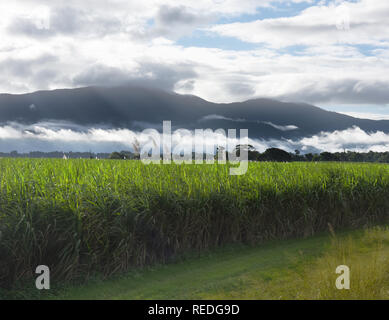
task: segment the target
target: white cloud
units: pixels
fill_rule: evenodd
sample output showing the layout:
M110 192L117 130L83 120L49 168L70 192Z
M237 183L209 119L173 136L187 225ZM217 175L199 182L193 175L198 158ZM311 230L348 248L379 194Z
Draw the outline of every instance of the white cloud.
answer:
M240 118L231 118L220 115L214 114L210 115L207 115L200 119L200 122L204 122L210 120L225 120L237 122L241 122L250 123L250 122L267 124L268 125L278 130L283 131L291 131L299 129L297 126L293 125L278 125L271 122L263 121L251 121L246 119Z
M4 152L15 150L21 152L38 151L83 151L90 150L94 152L110 152L120 150L131 150L135 142L139 142L141 146L150 141L151 135L144 132L138 132L125 129L91 128L81 127L66 123L52 123L48 122L27 126L15 123L0 127L0 150ZM368 133L357 127L331 132L322 132L316 135L299 139L267 140L249 139L249 143L261 152L271 147L276 147L291 152L298 149L306 153L310 152L317 153L325 151L334 152L342 152L346 149L351 151L364 152L372 151L381 152L389 151L389 135L379 131ZM215 131L204 138L193 140L189 137L194 133L187 130L181 129L172 132L172 143L173 147L179 144L185 146L194 143L203 143L209 146L217 145L220 141L221 135ZM230 148L239 143L237 139L230 139Z
M226 120L240 122L246 122L246 120L244 119L239 119L241 118L235 119L231 118L220 115L215 114L209 115L205 116L199 120L202 122L210 120Z
M378 152L389 152L389 135L379 131L377 132L368 133L357 127L353 127L346 130L342 130L331 132L322 132L319 134L309 137L293 140L251 140L250 143L258 150L262 152L271 147L280 148L289 152L293 152L297 149L302 151L304 153L320 153L325 151L330 152L342 152L345 150L359 152L367 152L371 151Z
M385 151L389 151L389 135L380 131L372 133L368 133L357 127L354 127L343 131L325 132L315 136L301 139L299 143L303 146L303 150L312 147L320 150L332 152L340 152L345 149L353 151L363 152L372 151L377 151L381 152Z
M288 125L284 126L275 124L271 122L262 122L269 125L279 130L284 131L290 131L297 130L298 128L297 126L293 125Z
M336 7L332 1L322 5L314 5L295 17L268 19L245 23L209 26L221 17L238 19L241 14L255 14L263 7L269 7L275 4L291 5L295 2L313 3L312 1L200 0L196 1L158 0L143 1L101 0L68 1L50 0L16 0L0 3L0 92L20 93L44 89L66 88L94 84L114 84L138 81L188 94L194 94L211 101L220 102L242 101L254 97L261 97L317 103L348 104L389 104L389 47L387 21L389 2L382 0L364 0L348 3L350 14L350 31L341 31L336 28ZM176 39L199 28L212 30L215 35L232 36L245 41L263 42L265 47L260 45L255 49L222 50L217 48L191 47L178 45ZM293 50L281 49L287 45L307 45ZM378 45L380 47L359 48L356 44Z
M332 2L328 5L313 6L292 17L271 18L249 22L240 22L214 26L208 30L224 36L228 36L235 37L243 41L258 43L263 43L271 47L282 47L298 45L305 45L309 46L316 45L329 45L342 43L351 44L389 45L389 30L387 27L387 17L389 14L389 3L385 0L363 0L356 2L345 1L340 3ZM349 28L341 23L348 19L350 23Z
M372 113L360 112L346 112L338 111L338 113L339 113L351 116L357 118L363 119L378 120L389 120L389 115Z

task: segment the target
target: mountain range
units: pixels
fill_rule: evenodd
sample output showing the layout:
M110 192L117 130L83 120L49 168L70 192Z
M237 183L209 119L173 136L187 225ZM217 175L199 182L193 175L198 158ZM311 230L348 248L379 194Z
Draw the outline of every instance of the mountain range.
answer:
M15 95L11 94L0 94L0 124L18 123L28 125L45 122L60 123L64 126L71 126L80 130L90 127L115 128L125 128L138 131L147 128L161 128L163 120L171 120L173 128L198 129L205 128L218 129L248 129L250 138L267 139L297 138L311 136L323 131L330 132L337 130L343 130L356 126L367 132L382 131L389 134L389 120L373 120L361 119L333 112L327 111L315 106L303 103L289 103L266 99L254 99L243 102L229 103L213 103L192 95L182 95L155 89L132 86L128 87L88 87L72 89L63 89L48 91L39 91L32 93Z

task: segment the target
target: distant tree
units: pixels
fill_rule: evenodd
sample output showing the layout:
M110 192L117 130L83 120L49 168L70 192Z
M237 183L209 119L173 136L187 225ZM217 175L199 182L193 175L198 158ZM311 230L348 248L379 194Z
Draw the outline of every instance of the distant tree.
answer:
M250 144L246 145L240 145L240 144L235 147L234 151L237 156L240 157L241 150L245 150L247 152L248 156L248 160L256 161L260 160L260 153L251 145Z
M215 160L219 160L219 159L223 161L228 160L228 152L226 152L226 148L222 146L218 146L216 149Z
M336 158L335 155L329 152L322 152L320 155L320 160L323 161L335 161Z
M308 161L312 161L314 156L312 153L307 153L309 154L305 154L305 159Z
M112 152L109 157L109 159L113 159L120 160L124 159L122 154L118 152Z
M320 155L316 154L314 154L312 160L312 161L316 162L321 161Z
M269 148L263 153L263 157L268 161L288 162L290 162L292 159L292 155L287 152L281 149L275 148Z
M135 158L134 157L134 154L132 152L128 151L121 151L120 154L122 155L122 159L126 160L131 159Z
M129 151L122 151L120 152L112 152L109 157L109 159L110 159L129 160L130 159L139 159L139 155L136 155Z

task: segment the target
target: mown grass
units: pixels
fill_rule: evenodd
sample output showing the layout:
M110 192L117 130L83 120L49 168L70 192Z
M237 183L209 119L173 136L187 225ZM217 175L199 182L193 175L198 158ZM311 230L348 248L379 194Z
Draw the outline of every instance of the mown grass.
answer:
M301 268L300 264L309 262L320 256L330 243L328 236L322 235L303 240L272 241L258 246L236 245L229 245L223 248L211 250L198 256L192 255L172 264L159 265L112 276L107 279L101 276L96 276L83 283L58 283L54 282L51 290L39 291L30 286L29 290L23 290L24 296L20 295L14 298L47 299L129 299L133 300L142 299L220 299L245 297L244 290L255 290L262 295L262 299L270 297L268 289L262 291L263 287L251 288L249 279L255 277L269 285L271 280L282 279L291 271Z
M175 264L161 265L143 270L139 270L106 279L96 277L82 284L75 285L54 283L52 290L40 291L32 288L21 296L19 291L19 298L42 299L129 299L133 300L144 299L266 299L389 299L389 230L383 226L362 231L343 232L335 236L323 235L298 240L276 241L255 247L240 245L229 246L209 252L198 257L191 257ZM340 275L335 273L336 267L344 264L350 267L350 290L338 290L335 285L336 278Z
M32 279L37 265L45 264L50 267L53 281L84 278L97 272L106 276L136 268L168 262L188 252L203 252L213 248L236 243L253 245L269 240L311 236L327 229L329 222L335 229L354 228L388 221L389 208L389 176L388 165L370 164L310 163L249 163L248 174L241 176L229 176L229 165L145 165L137 161L53 160L0 159L0 287L12 289L15 284Z
M357 299L361 300L384 299L389 299L389 228L376 227L365 231L362 237L356 239L350 236L346 238L333 237L330 249L314 263L310 270L308 268L304 281L304 289L298 298L325 299L337 300L346 299ZM350 290L338 290L335 286L335 279L340 275L333 272L340 265L347 265L350 269Z

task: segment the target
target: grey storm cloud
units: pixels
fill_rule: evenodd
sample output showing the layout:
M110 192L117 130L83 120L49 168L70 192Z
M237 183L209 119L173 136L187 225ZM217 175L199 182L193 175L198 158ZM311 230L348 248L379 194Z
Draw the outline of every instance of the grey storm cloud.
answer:
M17 79L21 82L27 82L39 83L41 89L49 88L50 85L57 80L60 75L57 69L57 65L59 64L59 58L54 55L48 54L44 54L38 57L30 59L25 59L9 58L0 62L0 83L9 84L9 79Z
M35 22L29 19L25 18L16 18L8 27L8 31L13 34L18 35L24 35L30 37L47 37L55 34L53 31L48 29L39 27Z
M130 85L136 85L146 87L156 88L166 90L173 90L177 82L198 77L192 66L183 64L181 65L164 65L153 63L141 63L140 67L135 72L127 71L118 68L103 66L105 65L95 65L81 72L81 73L74 77L73 84L77 86L84 85L88 86L93 85L107 86Z
M141 32L133 32L132 35L136 38L146 40L157 37L176 38L192 33L193 30L197 28L208 24L215 20L215 16L211 14L196 11L184 6L172 6L162 5L157 12L150 27Z
M357 1L347 1L350 13L351 23L349 30L339 30L337 24L337 5L341 1L325 1L317 2L306 0L312 5L304 9L299 9L291 16L281 13L260 19L255 14L260 7L273 1L234 0L190 1L81 0L12 0L12 5L0 5L2 13L0 72L0 92L25 93L37 90L69 88L87 85L113 86L127 84L180 91L198 96L214 102L223 103L259 97L316 103L385 105L389 103L388 61L389 57L387 18L389 10L388 1L365 0ZM298 3L303 0L282 0L284 4ZM249 21L242 14L253 14ZM256 44L247 46L241 42Z
M188 91L190 92L194 90L195 86L195 80L187 80L185 81L184 81L178 85L176 85L176 89L181 90Z
M134 40L147 41L156 37L176 38L186 34L190 34L194 29L200 26L204 26L216 19L213 15L197 11L184 6L168 6L164 5L160 6L152 20L152 24L144 30L140 29L127 29L126 25L128 21L122 17L118 17L114 14L97 14L93 11L86 11L81 5L65 6L58 5L52 6L46 18L28 17L16 17L8 26L8 32L14 35L21 35L33 38L48 38L60 35L79 35L89 37L98 37L122 32L127 34Z
M301 101L318 104L321 103L335 103L358 104L389 104L389 84L387 81L373 80L345 79L341 79L331 80L321 79L321 81L302 87L298 90L284 95L273 97L277 99L293 101Z
M13 20L11 24L8 27L9 32L18 35L41 38L55 36L59 34L63 34L67 35L78 34L92 35L99 36L120 31L122 28L122 22L118 19L114 17L106 17L91 15L82 10L71 7L58 7L52 9L46 19L42 18L40 19L28 17L19 17Z
M94 16L90 16L84 11L79 10L72 8L64 7L66 8L60 8L55 10L52 15L50 20L50 24L56 32L65 33L70 33L70 34L78 32L85 33L93 33L97 35L102 35L106 34L113 33L120 31L122 27L122 22L118 19L114 17Z
M4 60L0 62L0 70L1 74L11 74L20 77L24 77L32 75L36 71L33 69L37 67L39 68L49 63L54 63L58 61L58 59L56 56L49 54L45 54L36 58L28 59L23 59L9 58Z
M249 97L254 95L255 93L255 89L252 85L244 83L234 82L235 83L230 83L226 85L226 88L231 94L236 95L249 96Z
M204 15L199 15L191 11L187 8L183 6L175 7L165 6L161 6L159 10L156 18L156 22L165 26L174 25L183 25L187 24L191 25L201 23L208 22L208 19L203 16Z

